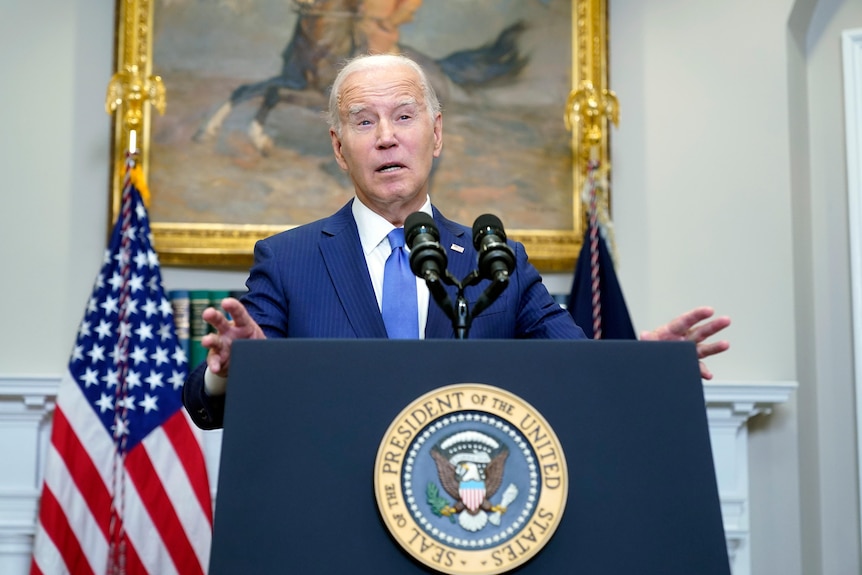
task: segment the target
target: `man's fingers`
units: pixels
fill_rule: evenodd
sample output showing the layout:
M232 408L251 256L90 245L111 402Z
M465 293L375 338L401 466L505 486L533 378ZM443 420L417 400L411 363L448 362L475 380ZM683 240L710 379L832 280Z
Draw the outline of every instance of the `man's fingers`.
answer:
M666 326L669 332L676 336L683 338L690 338L689 330L700 322L709 318L714 314L714 310L710 307L703 306L691 310L674 319Z
M691 310L675 318L666 324L659 327L653 331L641 333L641 339L649 341L670 341L682 339L687 339L696 341L697 332L691 332L692 328L702 321L712 316L714 312L711 307L703 306ZM711 333L718 331L720 327ZM704 338L709 336L705 334Z
M695 342L699 360L725 351L731 347L727 341L705 342L705 340L729 326L731 322L730 317L722 316L708 321L714 314L713 307L703 306L691 310L679 316L670 322L652 331L641 332L640 339L646 341L673 341L686 340ZM699 363L702 379L712 379L712 374L701 360Z
M696 327L692 329L687 338L699 343L721 331L730 325L731 321L729 317L725 316L721 316Z
M701 343L697 345L698 357L702 359L726 351L730 346L729 342L723 340L717 342Z
M210 371L217 374L222 371L221 363L221 359L218 353L214 352L208 355L207 360L207 365Z
M245 326L252 320L245 307L240 301L231 297L229 297L222 300L221 306L231 317L235 325L240 326Z
M223 333L229 329L232 326L223 313L213 307L208 307L202 314L202 318L219 333Z
M226 339L229 343L229 338L223 338L220 332L214 332L212 333L208 333L203 336L201 340L201 344L208 349L219 349L224 346L226 342Z

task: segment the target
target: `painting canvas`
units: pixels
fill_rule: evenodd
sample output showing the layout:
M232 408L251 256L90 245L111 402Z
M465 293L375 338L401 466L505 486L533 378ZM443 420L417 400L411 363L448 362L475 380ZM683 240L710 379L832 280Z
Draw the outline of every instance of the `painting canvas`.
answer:
M152 116L149 144L150 213L153 222L227 226L251 225L283 230L333 213L353 196L351 183L334 161L325 117L329 83L344 59L357 51L386 49L410 55L425 67L444 106L444 147L432 173L431 198L444 214L469 226L480 213L495 213L512 235L569 232L577 229L578 206L573 191L572 136L564 126L565 103L572 86L572 0L470 0L377 2L372 0L159 0L154 8L152 70L163 78L167 93L166 114Z

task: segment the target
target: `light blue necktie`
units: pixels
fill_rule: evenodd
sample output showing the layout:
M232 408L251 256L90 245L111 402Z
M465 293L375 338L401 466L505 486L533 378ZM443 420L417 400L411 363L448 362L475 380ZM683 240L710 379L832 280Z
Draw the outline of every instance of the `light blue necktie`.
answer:
M385 264L384 270L382 304L382 314L389 339L415 339L419 337L416 279L410 268L408 253L404 247L405 240L403 228L396 228L387 235L392 250Z

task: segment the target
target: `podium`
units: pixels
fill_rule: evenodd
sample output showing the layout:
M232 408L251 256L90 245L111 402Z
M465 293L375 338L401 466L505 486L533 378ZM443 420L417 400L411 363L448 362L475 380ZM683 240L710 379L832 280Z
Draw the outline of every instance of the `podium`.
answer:
M227 398L210 573L401 574L437 572L412 558L390 535L376 504L373 472L378 448L393 419L416 398L439 387L462 383L488 384L515 394L540 412L559 438L568 467L568 497L559 527L541 551L516 570L519 574L575 573L596 574L730 575L702 389L694 344L686 343L618 341L454 340L297 340L235 341Z

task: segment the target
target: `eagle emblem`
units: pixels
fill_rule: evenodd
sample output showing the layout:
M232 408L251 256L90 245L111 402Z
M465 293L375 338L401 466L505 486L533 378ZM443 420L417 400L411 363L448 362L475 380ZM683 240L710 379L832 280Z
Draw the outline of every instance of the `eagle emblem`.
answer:
M427 486L426 497L433 513L438 516L449 517L454 522L456 516L461 527L470 532L480 531L489 521L493 525L499 525L502 515L518 495L517 487L511 483L505 490L499 503L494 505L491 500L502 486L505 464L510 452L506 446L488 434L473 430L459 432L447 437L432 447L430 453L435 461L439 479L445 491L455 501L451 503L440 495L438 487L432 482Z

